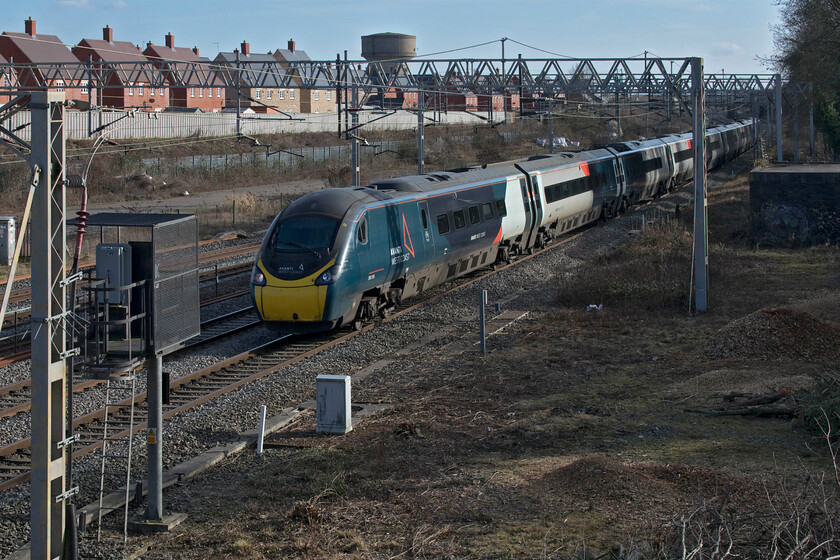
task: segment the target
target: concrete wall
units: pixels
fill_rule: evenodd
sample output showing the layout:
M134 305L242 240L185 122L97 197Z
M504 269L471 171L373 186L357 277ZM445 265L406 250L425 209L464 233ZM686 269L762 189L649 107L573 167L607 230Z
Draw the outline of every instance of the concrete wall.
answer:
M145 139L200 136L204 137L233 136L236 132L236 115L229 113L138 113L132 118L124 118L107 129L107 137L114 139ZM337 132L338 117L336 113L301 114L293 114L295 121L276 114L252 114L242 115L241 132L247 135L279 133L322 132ZM88 131L121 118L125 113L87 112L66 111L66 138L71 139L84 139L89 137ZM361 124L379 118L381 119L364 127L359 134L364 135L364 130L389 130L416 129L417 117L415 113L399 111L382 119L383 114L375 112L361 112L358 117ZM481 124L487 122L488 112L450 112L440 114L440 122L444 124ZM13 116L7 124L12 131L20 127L16 134L27 141L29 137L29 111L23 111ZM504 120L504 113L493 113L493 121L498 122ZM436 119L436 112L428 111L425 116Z

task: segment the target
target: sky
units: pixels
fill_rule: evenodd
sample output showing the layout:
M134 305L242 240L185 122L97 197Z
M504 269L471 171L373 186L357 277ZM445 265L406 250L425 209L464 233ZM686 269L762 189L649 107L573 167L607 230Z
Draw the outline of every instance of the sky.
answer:
M673 58L704 57L705 73L772 73L757 58L773 54L771 25L778 23L778 8L773 0L324 0L266 0L248 3L225 0L33 0L26 2L3 1L2 31L24 32L24 20L31 16L37 22L36 33L56 35L65 43L76 44L84 38L101 39L103 26L114 27L114 39L143 45L150 41L162 45L166 34L172 32L177 47L199 47L201 55L212 59L220 51L231 51L247 40L253 53L285 48L290 38L314 60L331 60L347 51L350 59L361 59L361 36L383 31L416 35L418 56L434 58L501 58L502 38L506 36L505 58L552 58L558 55L580 58L619 58L648 55Z

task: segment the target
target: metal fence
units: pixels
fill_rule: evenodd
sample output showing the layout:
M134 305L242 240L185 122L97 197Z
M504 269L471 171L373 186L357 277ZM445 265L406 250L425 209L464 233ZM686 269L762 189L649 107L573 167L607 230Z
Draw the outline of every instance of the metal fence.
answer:
M170 158L163 157L141 158L141 165L145 173L158 177L164 170L170 171L180 169L226 170L235 167L249 165L258 165L291 167L303 162L322 162L330 160L342 160L349 161L351 157L351 147L347 145L333 145L328 146L296 148L287 150L272 151L269 145L264 152L249 152L226 154L195 155ZM389 153L400 153L409 147L414 148L414 143L405 141L383 141L362 147L362 156L368 156ZM499 133L507 144L519 139L521 133L506 131ZM456 142L468 142L470 137L453 136L449 139Z

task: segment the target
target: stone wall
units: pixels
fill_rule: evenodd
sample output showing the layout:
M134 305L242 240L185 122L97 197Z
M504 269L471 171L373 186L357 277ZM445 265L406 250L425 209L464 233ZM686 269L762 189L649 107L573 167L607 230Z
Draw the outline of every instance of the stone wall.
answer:
M840 165L827 164L823 165L784 165L768 168L757 168L751 171L749 178L752 221L752 240L755 245L766 247L771 246L791 247L840 242Z

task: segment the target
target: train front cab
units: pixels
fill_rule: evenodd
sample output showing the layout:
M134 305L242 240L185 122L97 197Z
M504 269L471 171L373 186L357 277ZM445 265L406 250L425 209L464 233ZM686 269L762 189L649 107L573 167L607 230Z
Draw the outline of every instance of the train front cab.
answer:
M330 209L330 199L315 196L300 198L305 202L290 207L275 220L263 242L252 275L252 296L254 305L262 319L271 326L287 332L311 332L333 329L343 317L343 313L336 313L331 304L338 299L335 293L342 290L345 279L352 271L352 263L347 260L347 251L343 249L349 237L349 228L340 211L342 204ZM303 211L308 203L310 211Z

